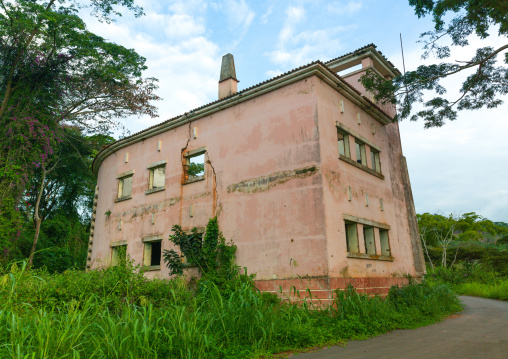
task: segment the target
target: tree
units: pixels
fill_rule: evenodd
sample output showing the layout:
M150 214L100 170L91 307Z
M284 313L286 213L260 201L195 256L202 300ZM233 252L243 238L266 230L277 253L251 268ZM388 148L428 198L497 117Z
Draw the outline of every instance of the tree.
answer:
M423 119L425 128L442 126L446 120L456 120L458 111L486 108L494 108L502 104L501 96L508 94L508 68L504 66L497 66L497 56L504 52L504 65L508 64L508 2L487 0L409 0L409 4L414 7L417 17L432 16L434 24L434 30L423 33L421 37L424 44L423 60L433 55L440 59L447 59L451 55L450 46L464 47L469 45L468 38L473 33L482 39L489 37L491 32L496 31L506 42L496 47L483 47L476 49L476 53L471 59L452 62L445 62L435 65L421 65L414 71L410 71L393 79L383 79L370 70L360 79L365 88L373 93L376 101L395 104L398 108L398 119L409 118L413 121ZM468 70L476 71L467 77L461 85L459 98L448 99L442 96L447 92L441 84L441 80ZM428 90L439 95L424 102L424 94ZM423 103L424 109L413 113L414 104ZM445 38L450 38L451 44L441 44ZM448 21L448 13L453 13L454 17Z
M117 119L133 115L145 115L156 116L156 109L152 103L160 98L154 94L157 79L141 77L146 61L133 50L111 43L87 30L85 24L77 15L79 8L90 7L94 15L105 21L112 21L114 16L119 14L115 9L122 6L132 11L138 16L142 14L142 9L134 5L132 0L78 0L62 1L18 0L10 1L0 0L0 210L0 230L4 229L6 233L0 233L1 238L12 236L12 224L16 216L13 210L36 172L50 171L56 149L62 139L64 125L71 124L84 131L104 133L120 125Z

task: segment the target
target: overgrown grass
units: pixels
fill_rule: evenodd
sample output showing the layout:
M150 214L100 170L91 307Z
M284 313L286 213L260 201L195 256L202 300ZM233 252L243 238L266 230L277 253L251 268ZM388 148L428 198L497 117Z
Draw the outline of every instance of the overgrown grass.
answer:
M492 299L496 299L501 300L508 301L508 279L501 281L496 283L486 284L475 282L471 283L467 283L459 285L456 290L458 294L465 295L474 296Z
M475 296L492 299L508 300L508 278L495 271L489 266L476 261L460 263L452 268L437 267L433 270L429 270L427 277L430 282L436 284L449 284L455 292L461 295L466 295Z
M53 359L104 358L254 358L284 351L335 343L349 339L364 338L398 328L412 328L431 323L461 309L458 299L446 285L415 284L404 287L393 287L386 299L359 294L351 287L339 293L331 307L311 310L305 302L291 304L280 300L273 295L257 292L246 275L236 279L235 290L222 293L211 280L198 282L197 289L190 292L182 279L149 281L127 266L89 272L69 271L55 275L16 268L4 272L0 279L0 359L49 358Z

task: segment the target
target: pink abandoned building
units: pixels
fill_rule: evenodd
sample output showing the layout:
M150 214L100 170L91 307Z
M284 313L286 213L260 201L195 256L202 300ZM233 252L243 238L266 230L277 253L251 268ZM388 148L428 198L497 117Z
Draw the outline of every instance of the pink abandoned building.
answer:
M101 151L94 160L93 171L98 177L87 267L94 268L115 264L122 246L135 262L148 266L147 277L169 277L169 271L161 260L161 252L172 245L168 240L173 225L178 224L185 229L204 228L211 217L217 216L222 234L237 245L237 264L256 274L256 285L262 291L287 291L293 286L301 290L310 289L316 298L329 299L334 289L343 288L351 281L361 292L386 294L391 285L405 282L405 275L421 277L425 270L406 162L402 152L398 124L392 120L395 113L393 106L376 104L357 80L369 69L386 78L397 76L399 72L372 44L324 63L317 61L238 92L233 56L223 56L218 100L120 140ZM188 169L199 163L204 164L204 171L197 173ZM336 74L359 64L360 69L341 76Z

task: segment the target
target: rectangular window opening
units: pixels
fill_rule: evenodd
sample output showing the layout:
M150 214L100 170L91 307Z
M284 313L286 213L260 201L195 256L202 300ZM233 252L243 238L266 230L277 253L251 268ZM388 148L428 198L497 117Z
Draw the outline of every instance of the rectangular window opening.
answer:
M356 159L357 163L366 166L366 157L365 144L360 141L357 139L355 139Z
M374 233L374 227L364 225L363 228L365 246L366 254L368 254L375 255L376 253L375 238Z
M353 222L345 221L346 238L347 248L347 252L355 253L359 253L358 233L357 228L357 223Z
M337 129L339 154L346 157L350 158L349 137L349 135L342 131L338 130Z
M133 177L132 175L124 177L120 178L119 177L118 188L118 199L131 197L132 191Z
M149 184L148 189L161 189L165 188L165 165L161 166L149 169Z
M381 172L380 165L379 152L375 150L372 148L370 148L371 156L371 165L373 170L379 173Z
M160 266L161 262L161 256L162 250L161 241L154 241L152 242L145 242L144 245L144 265L153 267L154 266Z
M118 246L112 247L111 258L111 266L118 266L118 265L126 262L126 255L127 245L120 245Z
M384 229L380 229L379 231L380 235L381 255L386 256L391 256L391 252L390 248L389 239L388 230Z
M185 182L193 182L199 180L204 179L205 169L205 155L206 149L202 148L204 149L200 149L192 151L187 155L185 157L185 163L184 167L185 175Z

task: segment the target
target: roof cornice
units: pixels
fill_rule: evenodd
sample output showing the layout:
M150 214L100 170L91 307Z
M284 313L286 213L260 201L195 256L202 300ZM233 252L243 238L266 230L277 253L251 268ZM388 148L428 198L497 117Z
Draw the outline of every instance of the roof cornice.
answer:
M347 98L356 105L368 113L375 119L383 125L391 123L393 119L339 76L321 62L317 61L284 74L244 90L226 98L201 107L141 131L137 133L119 140L113 143L99 152L92 163L92 171L97 176L99 168L102 162L109 156L120 149L158 134L162 133L217 112L288 85L315 75Z

